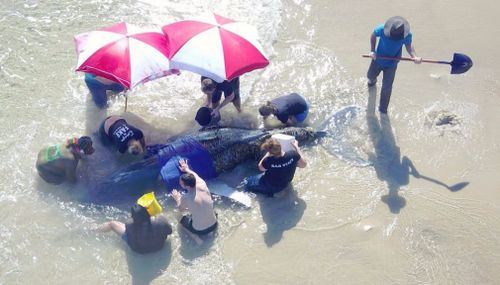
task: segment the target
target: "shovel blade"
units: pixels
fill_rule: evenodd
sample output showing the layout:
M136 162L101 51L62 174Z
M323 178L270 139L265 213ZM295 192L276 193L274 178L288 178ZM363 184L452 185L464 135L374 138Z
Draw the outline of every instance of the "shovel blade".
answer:
M473 63L470 57L464 54L458 53L454 53L453 59L451 63L450 61L451 67L451 74L459 74L467 72L473 65Z

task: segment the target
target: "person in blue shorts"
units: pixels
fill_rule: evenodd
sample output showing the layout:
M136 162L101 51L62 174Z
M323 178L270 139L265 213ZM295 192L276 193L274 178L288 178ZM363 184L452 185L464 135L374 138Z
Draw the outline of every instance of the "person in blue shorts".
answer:
M244 189L248 191L267 195L269 197L273 197L274 194L283 190L288 187L294 176L297 167L302 168L306 167L307 163L300 149L296 140L293 143L294 150L290 150L286 152L283 151L279 142L275 139L269 138L262 144L261 148L267 152L261 160L258 165L259 170L265 173L252 176L246 179L246 183Z
M266 119L269 115L273 115L280 121L284 124L289 125L295 125L298 123L303 123L307 116L309 108L307 102L304 97L296 93L291 93L291 94L280 96L269 101L264 105L259 108L259 113Z
M108 90L117 93L121 92L125 90L124 86L120 84L102 77L94 75L89 73L85 73L85 82L91 94L93 100L96 105L100 108L105 108L107 105L107 98L108 100L107 92Z
M370 56L372 59L367 73L368 83L368 87L375 86L379 74L383 71L383 78L380 97L379 112L386 115L392 91L392 86L394 81L398 60L391 60L379 58L382 57L401 57L403 44L414 62L418 64L422 62L421 58L417 56L412 44L412 35L408 21L402 17L398 16L394 16L387 20L385 24L381 24L374 29L370 39L371 49ZM377 45L377 38L379 39Z
M143 254L155 252L162 249L168 236L172 233L172 228L166 217L162 214L151 217L147 211L147 209L136 203L131 210L131 215L132 219L126 223L124 223L117 221L110 221L103 224L98 227L98 231L105 232L112 231L121 236L121 237L129 246L132 250L138 253Z

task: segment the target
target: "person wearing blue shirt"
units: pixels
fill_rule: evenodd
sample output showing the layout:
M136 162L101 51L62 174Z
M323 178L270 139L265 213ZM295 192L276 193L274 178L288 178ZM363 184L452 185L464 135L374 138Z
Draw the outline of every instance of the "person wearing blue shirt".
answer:
M383 76L379 107L379 112L386 114L392 91L392 86L394 81L398 60L390 60L379 57L401 57L403 44L414 62L418 64L423 60L417 56L412 44L412 35L408 21L402 17L398 16L394 16L387 20L385 24L380 25L375 28L370 38L371 50L370 56L372 60L367 73L368 83L369 87L375 86L379 74L383 71ZM377 37L379 40L377 46Z

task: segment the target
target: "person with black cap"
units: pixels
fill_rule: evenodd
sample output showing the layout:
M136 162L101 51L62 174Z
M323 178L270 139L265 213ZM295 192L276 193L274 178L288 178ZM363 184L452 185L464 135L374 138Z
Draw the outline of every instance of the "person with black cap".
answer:
M71 182L76 182L76 170L79 160L85 156L83 155L91 155L94 151L91 138L87 136L83 136L79 138L71 138L66 140L62 143L44 147L38 154L36 165L38 173L43 180L51 184L60 184L67 180Z
M212 113L212 109L207 107L200 107L197 112L195 119L198 123L200 125L205 128L206 127L213 127L217 126L221 118L220 113L216 112L217 113Z
M117 221L110 221L100 225L96 230L103 232L107 232L112 231L119 235L129 246L132 250L138 253L143 254L155 252L162 249L168 236L172 233L172 228L166 217L160 214L152 217L150 215L146 208L138 204L134 204L131 209L131 215L132 219L125 223Z
M420 64L422 59L417 56L412 44L412 34L410 31L410 26L407 20L400 16L394 16L387 20L385 24L381 24L375 28L370 38L371 50L370 56L372 60L367 73L368 85L370 88L376 84L378 75L383 71L383 79L380 97L379 110L382 113L387 114L387 110L391 95L393 82L395 77L398 61L385 59L378 57L401 57L403 44L415 63ZM379 40L377 46L377 37Z

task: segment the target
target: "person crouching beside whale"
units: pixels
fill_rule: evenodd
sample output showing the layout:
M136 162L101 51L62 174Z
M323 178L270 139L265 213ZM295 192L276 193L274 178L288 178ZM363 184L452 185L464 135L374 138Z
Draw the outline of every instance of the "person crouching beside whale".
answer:
M158 215L151 217L146 208L136 203L131 209L131 215L132 219L125 223L113 220L100 225L97 230L101 232L107 232L112 231L121 236L124 241L126 241L130 248L137 253L144 254L156 252L162 249L168 236L172 233L172 228L166 217L163 215Z
M104 120L99 129L99 135L103 144L106 145L114 145L121 154L128 152L128 153L136 156L144 153L145 147L145 140L142 131L127 123L127 122L122 116L110 116Z
M247 178L245 190L251 192L265 194L272 198L274 194L283 190L289 185L293 178L297 167L302 168L306 167L307 163L300 149L296 140L292 143L294 150L290 150L286 152L283 151L279 142L275 139L269 138L262 144L261 148L267 152L260 161L258 165L259 170L265 173Z
M300 123L304 122L308 114L309 107L304 97L296 93L291 93L291 94L280 96L271 100L267 102L259 108L259 113L263 116L265 121L269 115L274 115L282 123L291 126Z
M38 154L36 165L38 173L43 180L51 184L60 184L65 181L76 182L76 170L79 160L85 155L91 155L94 151L91 138L87 136L83 136L79 138L73 138L65 140L63 143L44 147Z

